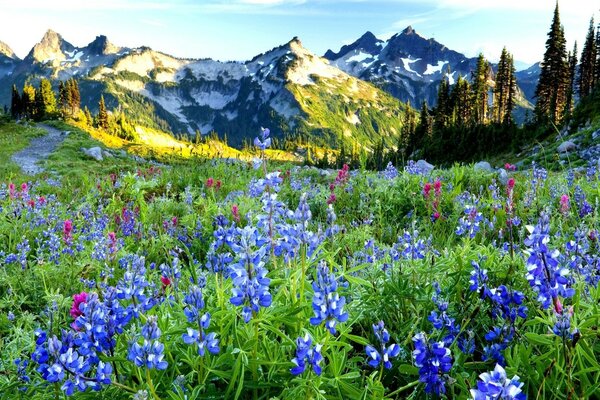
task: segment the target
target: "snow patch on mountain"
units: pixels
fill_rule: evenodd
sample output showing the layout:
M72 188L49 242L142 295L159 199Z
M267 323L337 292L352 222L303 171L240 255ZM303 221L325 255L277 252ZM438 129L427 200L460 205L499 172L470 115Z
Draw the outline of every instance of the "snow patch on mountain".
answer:
M139 93L154 101L167 111L172 114L176 116L180 121L188 126L188 132L193 134L193 131L189 124L190 123L181 110L181 107L185 105L191 105L185 103L175 92L165 91L160 94L160 96L156 96L148 90L144 89L138 92Z
M404 68L406 71L414 73L420 76L421 76L419 73L411 69L410 63L411 64L417 62L421 60L421 58L414 59L414 60L410 58L401 58Z
M451 72L453 73L446 73L445 75L448 79L448 81L450 85L454 85L455 84L455 80L454 75L456 72L456 71Z
M338 69L330 65L328 61L323 58L314 55L310 53L297 41L291 41L290 46L293 53L297 56L295 65L288 71L287 78L293 83L300 85L311 85L315 83L311 76L317 76L321 78L337 79L344 78L344 73Z
M204 91L200 89L193 89L190 93L194 100L197 105L202 106L207 106L211 108L211 109L220 110L224 109L230 102L234 101L237 97L237 92L232 94L226 94L216 91Z
M359 51L358 53L345 60L348 62L361 62L367 59L370 59L374 57L371 54L365 53Z
M437 65L434 66L430 64L427 64L427 67L423 75L430 75L441 72L444 65L448 63L448 61L438 61Z

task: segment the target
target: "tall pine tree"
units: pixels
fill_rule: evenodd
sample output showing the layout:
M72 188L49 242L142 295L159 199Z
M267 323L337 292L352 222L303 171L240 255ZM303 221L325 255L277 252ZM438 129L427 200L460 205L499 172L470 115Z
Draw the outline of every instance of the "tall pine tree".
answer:
M11 116L15 119L17 119L21 117L23 112L22 107L22 101L21 96L18 89L17 89L16 85L13 84L12 88L11 103Z
M595 74L597 54L594 20L592 16L581 55L578 78L576 79L577 92L580 98L584 98L590 94L595 85Z
M448 126L451 113L450 94L450 86L448 78L449 74L449 68L448 71L443 77L438 88L438 92L437 103L434 113L434 127L438 130L446 128Z
M41 103L41 108L39 111L41 118L46 118L53 117L56 111L56 98L49 80L44 78L40 82L39 92L39 96Z
M565 114L570 115L573 108L573 100L575 88L576 74L576 69L578 61L577 56L577 43L575 40L573 51L569 53L568 57L569 63L569 85L567 93L567 97L565 107Z
M540 76L535 94L536 98L536 106L535 111L538 122L544 123L549 122L559 125L562 121L566 103L570 81L569 70L566 48L566 42L563 28L560 22L559 8L557 1L551 26L546 43L546 49L542 63Z
M26 83L23 88L21 99L22 109L22 114L26 117L32 119L36 116L36 91L34 87Z
M102 95L99 102L99 109L97 117L97 124L98 128L105 130L107 130L109 126L108 116L103 95Z
M452 112L453 120L453 124L460 127L464 127L469 126L472 119L473 111L473 99L469 82L460 75L451 92L451 101L453 113Z
M488 123L488 86L487 82L488 70L488 63L481 52L478 58L476 70L473 76L472 83L474 114L473 116L475 124L482 125Z
M512 114L515 104L515 97L517 92L516 71L514 65L514 61L513 56L509 53L508 59L507 70L508 74L507 83L507 88L508 94L505 105L504 114L502 121L503 125L512 125L513 121Z

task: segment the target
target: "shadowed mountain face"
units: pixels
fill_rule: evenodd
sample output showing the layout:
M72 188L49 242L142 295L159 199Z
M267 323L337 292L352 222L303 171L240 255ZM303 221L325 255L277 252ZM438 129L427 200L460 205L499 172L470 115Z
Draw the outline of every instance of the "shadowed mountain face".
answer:
M425 101L431 106L435 105L438 86L443 77L447 76L452 85L459 76L469 78L476 67L477 58L468 58L462 54L450 49L433 39L426 39L409 26L403 31L384 41L378 39L369 32L350 45L343 46L339 52L327 51L324 56L334 65L350 74L377 85L404 102L410 101L415 106ZM520 80L521 75L517 75L517 81L525 96L524 100L532 101L532 83L534 92L539 73L532 72L527 78Z

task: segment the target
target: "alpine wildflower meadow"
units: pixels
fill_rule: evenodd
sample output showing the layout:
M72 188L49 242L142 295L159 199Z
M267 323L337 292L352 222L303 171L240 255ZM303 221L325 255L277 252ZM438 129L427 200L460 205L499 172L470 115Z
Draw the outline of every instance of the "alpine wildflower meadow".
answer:
M549 171L536 164L509 170L506 181L468 166L423 170L410 160L405 168L390 164L380 173L344 166L336 171L269 161L265 154L271 145L270 131L264 128L254 142L257 156L252 162L223 159L199 163L153 165L87 176L75 184L42 174L24 181L8 177L0 186L0 398L5 399L328 399L470 398L475 399L592 399L600 393L600 335L600 299L599 177L598 169Z

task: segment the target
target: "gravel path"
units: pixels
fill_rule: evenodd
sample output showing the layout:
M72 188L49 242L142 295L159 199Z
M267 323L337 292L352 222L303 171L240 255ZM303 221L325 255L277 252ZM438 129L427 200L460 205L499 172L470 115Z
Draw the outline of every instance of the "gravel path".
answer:
M53 127L39 123L37 126L46 130L48 134L37 138L32 139L28 147L16 153L12 156L12 160L19 165L25 174L34 175L44 171L44 169L36 164L39 161L45 159L61 144L68 134Z

